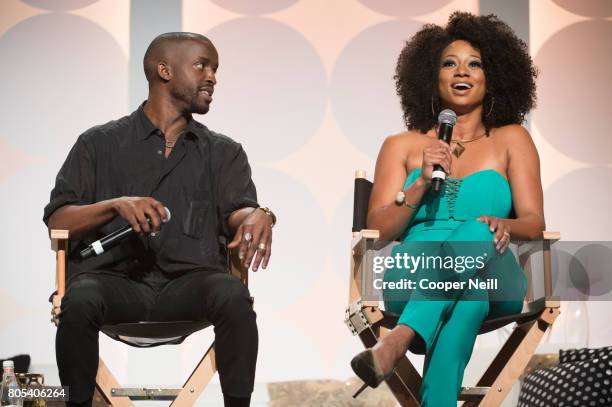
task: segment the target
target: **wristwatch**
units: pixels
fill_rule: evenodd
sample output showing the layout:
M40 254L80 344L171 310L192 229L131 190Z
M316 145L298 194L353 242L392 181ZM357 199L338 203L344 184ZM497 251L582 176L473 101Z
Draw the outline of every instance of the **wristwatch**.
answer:
M275 214L267 207L260 207L257 209L260 209L267 214L271 218L272 222L272 227L274 227L276 223L277 219Z
M418 204L409 204L405 199L405 192L403 191L399 191L396 195L395 201L397 205L404 205L412 209L416 209L418 208Z

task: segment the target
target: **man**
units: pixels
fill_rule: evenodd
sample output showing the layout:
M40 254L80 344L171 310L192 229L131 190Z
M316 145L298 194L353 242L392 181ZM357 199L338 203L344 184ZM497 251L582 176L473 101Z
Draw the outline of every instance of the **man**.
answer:
M192 113L204 114L208 112L215 86L219 55L210 40L198 33L167 33L156 37L145 52L144 69L149 85L148 100L130 115L89 130L79 137L58 174L50 202L45 208L44 219L50 229L70 230L71 250L68 265L68 289L62 301L56 340L56 353L61 383L70 387L70 405L90 405L94 389L98 358L98 336L101 325L136 321L209 320L215 325L216 359L226 406L249 405L254 381L258 334L249 292L238 279L227 273L225 258L219 247L219 235L231 241L228 247L238 249L245 266L256 271L261 264L266 269L270 256L274 215L266 208L259 208L247 158L240 144L207 128L193 119ZM79 250L85 245L129 223L137 234L118 246L96 257L83 261L77 260ZM164 208L171 210L169 219Z

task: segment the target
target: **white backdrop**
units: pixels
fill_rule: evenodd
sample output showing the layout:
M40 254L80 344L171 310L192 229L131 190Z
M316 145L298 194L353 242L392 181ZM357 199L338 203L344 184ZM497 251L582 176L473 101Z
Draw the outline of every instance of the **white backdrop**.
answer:
M204 33L212 39L220 53L219 81L210 113L199 119L212 128L242 142L250 158L261 203L274 209L279 219L274 238L274 254L269 270L255 274L251 279L260 332L260 354L257 372L257 382L312 378L345 378L351 375L348 360L361 348L342 323L347 296L353 170L363 167L371 177L376 153L385 136L403 130L401 114L392 79L395 61L404 41L426 22L445 23L452 9L478 12L478 0L440 0L424 2L402 2L367 0L275 0L265 1L183 0L182 5L182 30ZM47 298L54 285L54 262L41 216L56 174L74 140L84 129L129 113L130 3L122 0L3 0L0 4L0 193L2 209L0 256L3 260L0 294L0 357L29 352L37 365L54 364L54 327L50 324ZM612 76L609 46L612 35L610 3L594 1L531 0L529 25L531 52L540 69L539 106L532 116L532 133L541 157L548 230L560 230L565 240L611 240L612 143L605 130L612 126ZM211 330L191 336L182 346L139 351L103 337L100 350L122 383L178 383L188 374L212 336ZM553 351L561 347L611 345L610 303L568 303L546 346ZM479 337L474 358L499 346L504 336L497 333ZM151 369L152 351L157 369Z

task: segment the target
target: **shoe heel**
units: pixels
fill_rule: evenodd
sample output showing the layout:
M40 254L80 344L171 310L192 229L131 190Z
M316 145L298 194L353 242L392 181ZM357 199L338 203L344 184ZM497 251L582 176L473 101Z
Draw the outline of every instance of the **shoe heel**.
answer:
M368 386L368 384L364 383L363 384L355 393L354 393L352 397L355 398L357 398Z

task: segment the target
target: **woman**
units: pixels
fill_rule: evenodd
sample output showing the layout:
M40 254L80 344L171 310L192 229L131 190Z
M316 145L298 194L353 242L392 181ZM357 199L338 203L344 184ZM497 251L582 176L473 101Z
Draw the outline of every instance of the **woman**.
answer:
M374 388L393 371L395 365L409 349L423 348L426 355L423 381L420 395L423 406L455 406L465 367L470 357L476 336L484 319L519 312L526 288L524 275L506 249L511 239L535 239L544 231L543 201L538 154L529 134L521 125L525 115L535 104L535 71L525 45L507 25L494 16L475 16L468 13L452 13L446 28L428 24L406 44L399 57L395 79L408 131L386 139L379 153L368 215L368 229L379 229L381 240L391 241L399 238L405 244L429 241L443 242L435 247L445 254L462 254L458 247L487 252L485 243L491 247L483 270L468 269L466 276L500 277L500 289L508 289L503 301L492 301L489 290L460 290L453 296L429 300L418 290L411 292L409 300L390 301L390 294L385 291L385 307L400 314L398 325L374 347L357 355L351 363L356 374ZM444 109L453 109L457 117L450 146L437 138L437 123L439 112ZM439 194L430 189L433 167L438 163L448 175ZM394 270L384 276L386 281L410 276ZM460 246L464 241L478 242L482 245ZM515 216L509 219L513 208Z

